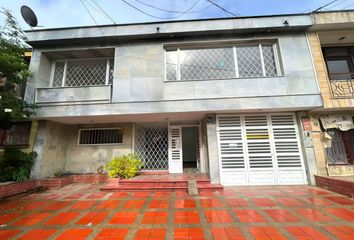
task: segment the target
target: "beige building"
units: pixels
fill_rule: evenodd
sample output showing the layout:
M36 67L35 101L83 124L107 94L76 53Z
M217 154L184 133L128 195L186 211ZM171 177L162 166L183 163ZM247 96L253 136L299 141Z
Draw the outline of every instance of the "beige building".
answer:
M307 144L313 147L314 153L316 157L317 169L318 174L324 176L343 176L354 175L354 132L353 128L354 104L354 11L340 11L336 12L323 12L313 14L314 24L308 31L309 43L312 51L312 55L317 75L319 88L324 104L322 108L311 110L308 117L305 116L301 119L306 143L306 138L310 138Z

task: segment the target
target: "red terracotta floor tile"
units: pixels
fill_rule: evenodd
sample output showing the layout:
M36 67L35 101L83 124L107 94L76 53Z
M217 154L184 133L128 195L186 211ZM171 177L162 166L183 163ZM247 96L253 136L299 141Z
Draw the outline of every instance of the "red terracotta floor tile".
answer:
M141 223L144 224L166 224L167 222L167 216L168 216L167 212L157 211L147 211L149 212L145 212Z
M67 224L74 219L80 215L80 212L62 212L57 215L53 217L48 221L44 224L49 225L65 225Z
M131 208L137 209L142 208L145 202L145 200L128 200L123 204L123 208L128 209L133 209Z
M200 218L197 211L177 211L175 212L175 216L174 218L175 224L196 224L200 223Z
M301 208L303 209L297 209L296 212L305 218L306 218L311 221L318 222L328 221L332 221L334 220L330 217L325 215L318 210L316 209L307 209Z
M105 228L101 230L94 239L97 240L124 240L126 236L128 233L128 229L124 228Z
M227 190L223 189L225 190L220 190L219 192L221 196L230 197L235 196L238 194L231 190Z
M32 230L31 230L18 239L19 240L45 240L47 239L57 231L54 229L34 229Z
M252 234L255 239L260 239L258 240L264 239L264 240L268 239L271 240L275 239L280 240L286 240L287 238L281 235L275 227L248 227L249 232Z
M241 240L246 239L241 232L238 227L212 227L211 230L213 236L215 240Z
M205 210L205 215L209 223L229 223L233 222L233 220L229 214L226 210L207 210L206 212Z
M335 202L341 205L354 205L354 200L352 200L346 197L332 196L326 196L325 199Z
M116 199L123 199L129 196L130 195L126 192L117 192L113 193L110 197L109 195L109 198L113 199L111 198Z
M76 210L84 210L90 208L94 203L95 205L96 201L90 200L86 200L82 201L79 201L72 205L71 208L71 209Z
M245 200L241 198L229 198L227 199L226 200L227 204L232 207L242 207L249 206L248 202Z
M318 206L329 206L333 205L333 203L324 199L315 197L309 197L307 198L303 198L303 200L311 204L311 205Z
M217 199L200 199L201 204L203 208L217 208L222 207L222 203Z
M72 202L67 201L63 202L65 201L58 201L56 202L50 203L41 210L49 211L60 210L64 208L70 204Z
M91 229L69 229L67 230L66 230L55 239L57 240L86 240L93 230Z
M247 209L245 210L235 210L235 213L242 223L243 222L251 223L256 222L266 222L266 219L256 210L251 209Z
M283 209L265 209L264 212L265 212L274 220L278 222L295 222L300 221L297 217L292 214L291 213L290 211Z
M21 203L13 202L6 202L4 203L0 202L0 211L5 211L14 210L20 207L21 205Z
M32 213L17 221L12 224L12 225L17 226L31 226L36 224L40 222L51 215L49 212L40 212L38 213Z
M31 202L27 203L19 208L19 210L39 210L46 206L48 204L47 202L39 201L34 201L36 202Z
M327 208L326 211L331 214L336 216L344 220L354 222L354 212L347 209L339 208Z
M87 194L81 193L73 193L75 194L71 194L65 197L64 199L72 200L76 200L81 198Z
M109 212L89 212L78 221L77 220L76 224L86 224L84 225L91 224L99 224L107 217L108 213Z
M183 240L200 240L205 239L204 236L203 230L200 228L175 228L174 231L174 239Z
M0 215L0 225L6 225L4 224L8 225L9 223L10 222L23 215L24 214L19 213L15 213L11 212L13 213L5 213Z
M323 228L325 229L334 235L339 239L346 240L352 240L354 235L354 227L349 226L345 225L341 225L337 226L324 226Z
M111 219L110 218L109 224L133 224L135 221L137 217L138 213L136 212L119 212L115 213Z
M98 209L108 209L112 210L117 208L119 205L121 201L122 200L103 200L105 201L100 201L98 205L95 207Z
M166 230L164 229L154 228L152 229L138 229L136 234L135 237L136 240L148 240L152 239L156 240L161 239L161 240L165 239Z
M207 190L203 190L199 192L198 195L204 197L214 197L216 196L215 194L219 191L211 191Z
M20 230L12 230L4 229L0 229L0 239L3 240L12 239L13 237L21 232Z
M295 198L287 197L283 197L285 198L277 198L276 201L287 207L293 207L304 206L305 204L305 203Z
M194 200L192 199L185 199L179 200L180 199L176 200L175 201L175 208L195 208L196 206L196 204Z
M286 230L297 239L305 239L322 240L326 240L330 239L317 230L312 227L304 226L300 226L302 227L286 227Z
M105 198L107 194L110 194L106 192L96 192L94 193L93 193L87 196L86 198L91 199L100 199Z
M175 196L176 194L176 198L180 198L189 197L188 193L185 191L176 191Z
M170 192L166 192L162 191L160 192L154 192L153 195L154 198L168 198L170 197L172 193Z
M274 206L276 205L271 199L267 198L261 198L251 197L250 199L258 206L263 207Z
M134 198L146 198L150 196L150 192L135 192L133 193L132 193L131 197Z
M162 208L167 209L169 206L169 201L167 200L153 200L155 199L151 200L150 205L149 203L149 208Z

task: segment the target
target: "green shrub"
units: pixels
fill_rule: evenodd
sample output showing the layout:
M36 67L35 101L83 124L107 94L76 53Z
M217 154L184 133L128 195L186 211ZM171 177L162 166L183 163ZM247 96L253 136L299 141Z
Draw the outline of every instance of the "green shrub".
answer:
M105 169L108 173L109 176L115 178L119 177L120 178L130 178L136 175L136 174L142 166L142 162L137 154L128 154L127 155L123 155L121 156L115 157L109 162L105 165Z
M5 149L3 153L0 156L0 182L11 181L19 181L19 182L27 180L29 178L31 169L34 163L34 161L37 155L35 152L27 153L23 152L18 149Z

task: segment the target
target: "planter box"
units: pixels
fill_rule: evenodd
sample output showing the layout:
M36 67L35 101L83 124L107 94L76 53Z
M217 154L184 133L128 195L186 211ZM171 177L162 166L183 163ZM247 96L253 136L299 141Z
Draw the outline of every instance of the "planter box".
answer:
M329 176L354 176L354 165L344 165L340 166L328 166L328 172Z
M343 179L333 178L325 176L321 176L315 175L315 178L316 186L321 187L328 190L347 196L351 198L354 198L354 181L347 180Z

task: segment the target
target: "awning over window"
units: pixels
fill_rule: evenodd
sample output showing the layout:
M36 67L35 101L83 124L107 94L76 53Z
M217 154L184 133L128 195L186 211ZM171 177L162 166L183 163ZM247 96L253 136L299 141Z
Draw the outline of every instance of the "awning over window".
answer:
M336 128L341 130L343 131L347 131L351 129L354 129L353 118L351 115L340 114L342 115L325 115L320 117L321 122L325 130L330 129Z

